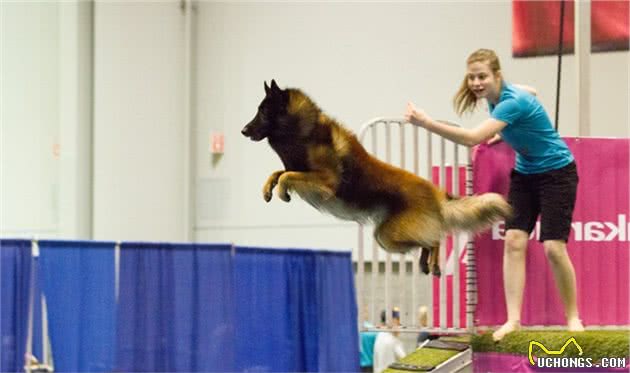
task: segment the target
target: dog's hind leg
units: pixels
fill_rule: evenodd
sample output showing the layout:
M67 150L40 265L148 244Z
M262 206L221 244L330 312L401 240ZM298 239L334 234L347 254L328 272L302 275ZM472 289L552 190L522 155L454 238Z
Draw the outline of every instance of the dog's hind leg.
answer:
M278 195L283 201L287 202L291 201L288 192L291 189L302 195L311 193L315 193L323 200L327 200L335 195L335 177L331 172L326 171L302 172L288 171L279 176L278 183Z
M420 270L425 274L433 273L432 274L439 277L441 274L439 263L439 243L435 243L432 247L423 247L419 262Z
M431 272L433 275L438 277L441 276L440 263L440 248L439 243L433 246L430 250L429 265L431 269Z
M431 249L430 248L422 247L421 254L419 261L419 265L421 270L424 274L429 274L430 272L429 263L429 257Z
M274 188L278 182L279 177L285 172L284 170L280 170L272 173L268 178L266 182L263 187L263 197L266 202L270 201L272 197L272 192Z
M431 216L414 210L407 210L403 212L393 215L386 219L375 229L374 236L381 246L388 252L401 253L406 253L413 249L420 247L426 248L433 247L435 242L439 242L441 231L441 223L438 217Z

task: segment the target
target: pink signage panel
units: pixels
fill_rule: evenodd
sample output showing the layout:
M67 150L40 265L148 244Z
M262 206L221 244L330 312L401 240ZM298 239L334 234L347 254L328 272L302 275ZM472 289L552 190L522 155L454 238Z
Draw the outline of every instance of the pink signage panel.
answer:
M575 157L579 176L578 192L568 250L576 271L580 315L585 325L630 325L629 293L630 273L629 268L630 238L629 205L629 157L630 139L576 138L565 138ZM475 319L477 325L489 326L502 324L506 318L503 284L502 261L504 228L503 223L498 223L489 231L475 238L476 267L478 278L478 301ZM523 325L565 325L564 311L541 243L537 242L538 224L530 239L527 257L527 272L522 319ZM475 194L487 192L498 192L506 195L509 187L509 175L514 163L514 153L505 143L490 146L482 145L475 149L473 160L473 189Z

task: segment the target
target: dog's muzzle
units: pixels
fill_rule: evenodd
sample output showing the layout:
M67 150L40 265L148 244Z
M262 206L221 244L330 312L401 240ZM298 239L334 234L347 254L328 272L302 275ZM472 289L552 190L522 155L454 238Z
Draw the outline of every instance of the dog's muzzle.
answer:
M264 131L257 130L256 123L250 123L244 127L241 131L241 132L244 136L249 138L254 141L258 141L262 140L265 136L263 132Z

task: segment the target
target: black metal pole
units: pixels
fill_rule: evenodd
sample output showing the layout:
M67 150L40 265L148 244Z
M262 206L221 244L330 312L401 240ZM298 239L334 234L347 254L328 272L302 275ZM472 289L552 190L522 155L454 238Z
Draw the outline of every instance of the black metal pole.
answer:
M560 0L560 27L559 32L558 53L557 76L556 100L555 111L555 130L558 131L559 123L559 104L560 94L561 72L562 61L563 47L563 36L564 20L565 0Z

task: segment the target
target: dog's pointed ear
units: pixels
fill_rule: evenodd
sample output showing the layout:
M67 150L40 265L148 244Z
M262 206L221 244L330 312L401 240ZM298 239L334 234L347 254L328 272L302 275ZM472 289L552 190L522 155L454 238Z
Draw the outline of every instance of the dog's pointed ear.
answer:
M269 95L271 90L270 91L270 87L268 86L266 81L264 81L264 87L266 95Z
M272 78L271 85L268 92L267 90L267 96L285 101L288 101L289 97L289 94L288 89L282 90L277 84L274 78L273 80Z
M279 87L275 81L275 79L272 79L271 84L271 88L272 92L276 92L277 93L282 91Z

